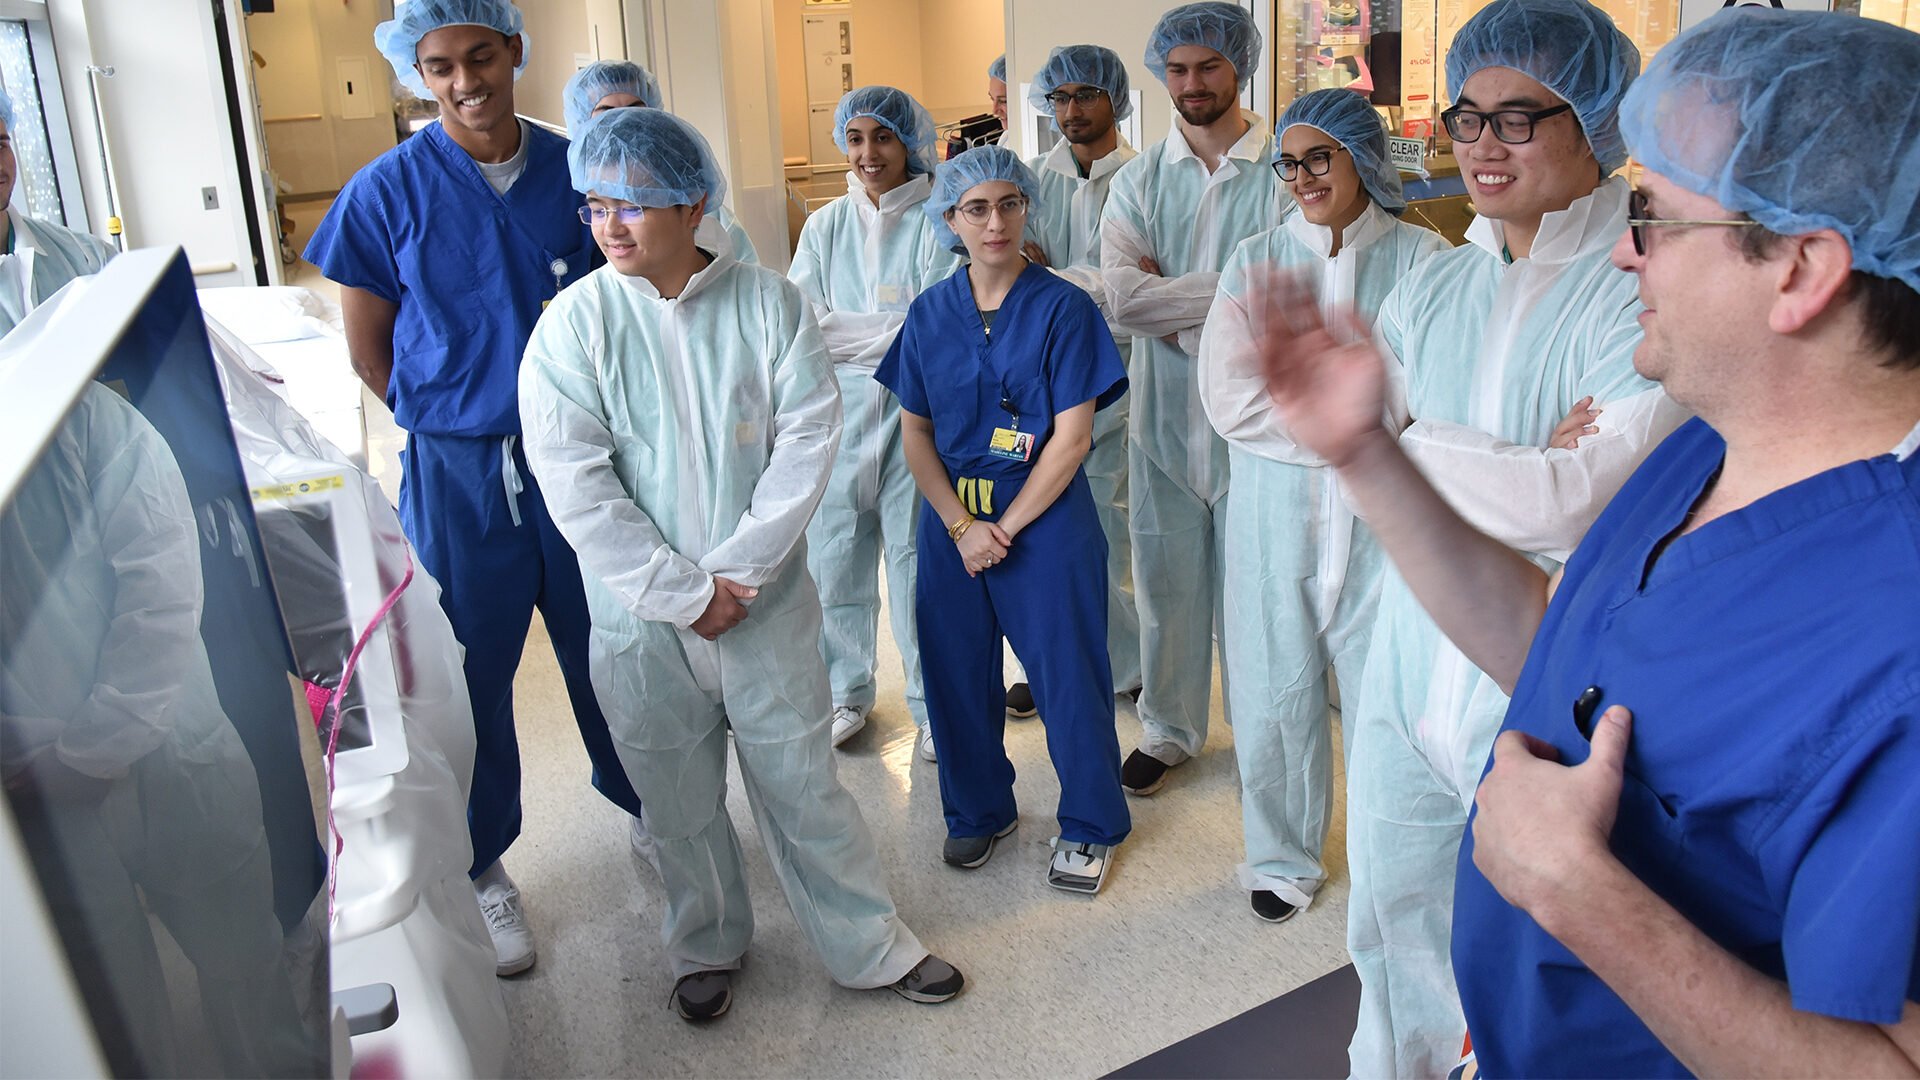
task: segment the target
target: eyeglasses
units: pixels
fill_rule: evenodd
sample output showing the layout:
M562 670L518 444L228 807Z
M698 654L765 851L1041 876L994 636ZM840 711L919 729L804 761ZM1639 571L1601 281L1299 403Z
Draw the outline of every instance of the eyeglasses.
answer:
M1045 94L1044 98L1056 111L1070 102L1084 108L1092 105L1108 94L1105 90L1097 87L1085 87L1071 93L1063 91L1056 91Z
M1304 159L1298 159L1283 156L1275 160L1272 166L1282 181L1291 182L1296 178L1299 169L1303 166L1308 174L1314 176L1324 176L1329 172L1333 155L1346 149L1345 146L1333 149L1321 149L1310 152Z
M583 206L577 209L577 217L584 224L604 223L611 217L617 217L622 224L631 225L639 223L642 219L644 208L639 206L605 207Z
M1458 106L1443 111L1441 118L1450 137L1457 143L1475 143L1490 121L1497 140L1509 144L1524 144L1532 139L1536 125L1539 121L1571 111L1571 104L1561 105L1535 111L1517 110L1502 110L1491 112L1482 112L1464 109Z
M1649 215L1647 197L1636 188L1629 195L1627 224L1636 254L1643 257L1647 255L1647 242L1643 229L1650 227L1667 226L1707 226L1752 227L1759 225L1756 221L1745 219L1714 219L1710 220L1664 219Z
M1018 196L1013 196L1001 200L996 203L990 203L985 200L975 200L956 207L956 211L969 223L976 226L988 224L992 213L996 211L1005 219L1024 215L1028 208L1028 199Z

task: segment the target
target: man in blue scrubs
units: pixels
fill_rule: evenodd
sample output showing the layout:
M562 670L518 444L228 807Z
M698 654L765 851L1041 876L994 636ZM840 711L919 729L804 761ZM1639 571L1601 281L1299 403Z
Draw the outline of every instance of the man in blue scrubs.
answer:
M1585 536L1558 581L1463 523L1378 425L1386 378L1361 326L1291 331L1318 319L1296 296L1266 345L1273 396L1299 436L1337 466L1349 494L1444 632L1513 696L1458 867L1452 960L1481 1073L1500 1075L1911 1075L1920 1070L1920 571L1920 215L1911 179L1920 169L1920 128L1911 119L1920 35L1850 15L1748 9L1720 13L1666 46L1621 104L1621 132L1646 171L1612 259L1636 277L1646 309L1634 365L1697 415L1649 456Z
M402 83L439 103L440 119L356 173L334 203L304 255L338 285L355 373L388 403L408 437L399 507L403 524L461 641L478 740L469 809L475 887L505 976L531 967L535 954L517 890L499 861L521 829L520 768L512 708L512 683L535 606L541 610L601 792L637 820L641 806L621 767L588 676L588 612L576 556L553 525L519 443L517 371L528 338L547 301L589 269L595 250L569 178L566 141L516 117L512 90L525 60L522 15L508 0L410 0L374 36Z

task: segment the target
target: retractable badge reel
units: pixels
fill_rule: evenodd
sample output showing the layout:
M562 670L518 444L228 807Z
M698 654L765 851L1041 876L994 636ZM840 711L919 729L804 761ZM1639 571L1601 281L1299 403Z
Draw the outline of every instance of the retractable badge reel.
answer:
M549 263L549 269L555 280L555 299L565 286L565 279L568 269L568 265L564 259L556 258ZM553 302L551 298L542 302L543 311Z

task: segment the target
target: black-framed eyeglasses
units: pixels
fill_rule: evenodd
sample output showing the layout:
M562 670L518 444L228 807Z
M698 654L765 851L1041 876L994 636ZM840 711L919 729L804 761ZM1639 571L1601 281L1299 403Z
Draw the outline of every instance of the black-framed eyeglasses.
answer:
M582 223L589 225L606 222L609 217L617 217L620 222L627 225L634 225L642 220L644 208L639 206L599 207L589 205L578 208L577 215Z
M1669 226L1705 226L1754 227L1761 223L1748 219L1665 219L1651 216L1648 209L1648 201L1644 193L1636 189L1629 194L1627 223L1629 227L1630 237L1637 255L1643 257L1647 256L1647 243L1643 228Z
M1084 87L1071 93L1057 90L1044 95L1044 100L1057 111L1071 102L1083 108L1091 106L1108 94L1105 90L1097 87Z
M1024 215L1028 208L1028 200L1022 196L1011 196L995 202L989 202L983 199L971 201L954 208L969 223L976 226L982 226L988 223L992 213L996 211L1004 218L1011 218Z
M1465 109L1457 105L1444 111L1440 117L1450 137L1457 143L1475 143L1489 124L1499 142L1518 145L1529 142L1539 121L1571 111L1571 104L1563 104L1535 111L1521 110L1501 110L1486 112Z
M1290 182L1295 179L1300 168L1304 166L1307 173L1312 176L1324 176L1329 172L1334 154L1345 151L1345 146L1331 149L1318 149L1299 159L1283 156L1273 161L1272 166L1282 181Z

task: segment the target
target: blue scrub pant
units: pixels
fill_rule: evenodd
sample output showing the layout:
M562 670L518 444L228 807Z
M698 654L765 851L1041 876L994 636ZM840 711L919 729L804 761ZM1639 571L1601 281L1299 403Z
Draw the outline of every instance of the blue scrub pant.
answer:
M937 754L944 815L950 837L971 837L995 834L1015 821L1014 768L1004 750L1003 634L1026 669L1062 792L1057 811L1061 839L1071 843L1119 844L1130 832L1130 816L1120 784L1120 756L1115 724L1112 671L1107 649L1106 543L1085 473L1078 474L1054 504L1020 534L1004 562L970 578L940 516L922 502L918 533L918 588L915 615L920 635L929 723ZM996 521L1017 494L1020 481L998 481L987 494L979 482L962 479L956 485L963 502L980 521Z
M513 497L520 524L514 522L503 471L503 438L411 434L402 457L403 477L399 503L401 522L425 569L441 585L441 603L465 652L464 668L475 722L476 752L468 812L474 859L470 873L476 877L501 857L521 831L520 760L514 726L512 686L535 606L541 611L592 766L592 783L606 798L636 817L642 808L620 762L590 681L588 653L590 622L577 558L552 521L516 438L511 457L524 489Z

